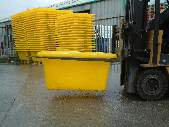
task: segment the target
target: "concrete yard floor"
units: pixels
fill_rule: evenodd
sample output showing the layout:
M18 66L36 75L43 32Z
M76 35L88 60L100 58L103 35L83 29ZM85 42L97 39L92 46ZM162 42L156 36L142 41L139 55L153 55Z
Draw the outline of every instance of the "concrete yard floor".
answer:
M105 95L90 93L83 93L83 95L79 92L68 91L70 92L62 91L48 91L45 87L43 75L43 70L42 66L22 65L18 66L12 65L0 65L0 127L161 127L169 127L169 97L166 97L166 99L160 101L150 102L146 102L141 100L136 96L128 96L123 94L123 88L119 84L119 75L120 69L118 65L113 65L109 81L108 89Z

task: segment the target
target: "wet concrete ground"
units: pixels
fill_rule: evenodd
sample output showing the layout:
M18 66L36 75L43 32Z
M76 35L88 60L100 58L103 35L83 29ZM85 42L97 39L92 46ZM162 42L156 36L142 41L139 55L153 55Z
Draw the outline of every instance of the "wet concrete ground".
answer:
M71 91L67 92L63 91L48 91L45 87L44 83L42 66L35 66L23 65L19 66L11 65L0 65L0 127L169 127L169 97L166 97L166 99L160 101L150 102L146 102L141 100L136 96L128 96L123 94L123 88L119 84L119 75L120 69L117 65L112 67L111 79L109 81L108 89L104 97L99 93L83 93L82 96L80 92L75 92Z

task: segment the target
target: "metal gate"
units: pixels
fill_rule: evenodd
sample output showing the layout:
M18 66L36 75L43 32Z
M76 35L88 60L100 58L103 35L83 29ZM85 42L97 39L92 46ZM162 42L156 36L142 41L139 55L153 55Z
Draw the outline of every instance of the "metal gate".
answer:
M16 52L14 48L14 43L12 35L12 31L11 22L9 21L3 21L5 22L0 22L0 58L5 58L14 57L16 56Z
M120 23L120 18L124 16L124 5L123 0L99 0L95 2L90 4L90 6L84 5L82 7L79 7L79 11L80 9L81 8L90 8L90 13L94 14L96 15L95 24L95 35L96 33L95 40L97 49L96 50L100 52L111 52L109 53L115 52L116 48L120 45L115 41L114 33L115 28L119 27Z
M109 53L115 52L115 50L118 45L114 39L116 38L113 37L114 29L115 28L119 26L119 17L111 17L113 18L108 18L95 20L95 37L96 47L96 51L100 52L104 52Z

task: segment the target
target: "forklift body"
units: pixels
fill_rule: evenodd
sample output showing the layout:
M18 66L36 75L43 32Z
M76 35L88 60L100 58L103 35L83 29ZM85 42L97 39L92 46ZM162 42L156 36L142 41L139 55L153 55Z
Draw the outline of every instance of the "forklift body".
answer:
M121 25L121 32L120 34L122 39L120 39L121 47L120 55L121 59L121 85L124 85L125 91L129 93L137 93L142 99L149 100L154 100L161 99L166 93L168 89L169 52L169 9L167 8L164 12L160 13L160 0L155 0L154 7L155 5L155 17L152 21L148 21L147 16L147 9L149 5L150 0L126 0L126 13L124 21Z

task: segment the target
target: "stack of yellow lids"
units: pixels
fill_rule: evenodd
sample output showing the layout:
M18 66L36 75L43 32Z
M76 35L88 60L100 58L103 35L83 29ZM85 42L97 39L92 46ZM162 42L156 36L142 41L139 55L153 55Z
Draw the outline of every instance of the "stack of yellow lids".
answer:
M25 30L29 33L26 34L29 35L28 38L27 43L28 41L28 46L30 51L34 51L49 50L48 47L48 46L50 43L49 39L50 39L49 29L48 25L49 21L48 16L49 18L49 13L55 11L55 9L43 8L37 8L35 9L34 9L27 11L27 21L25 21L25 25L26 23L29 27Z
M57 38L56 40L57 37L57 31L56 31L58 23L57 25L57 23L59 16L66 14L70 14L74 12L67 10L55 10L53 11L49 11L48 14L48 37L49 39L47 43L44 44L46 44L49 51L55 51L56 49Z
M31 9L24 12L18 14L12 17L12 24L14 35L16 48L17 52L18 50L19 56L24 56L26 59L28 55L33 55L40 51L45 50L51 51L60 50L69 50L82 51L86 52L95 50L95 45L93 40L94 30L93 32L94 24L94 19L95 15L91 14L85 14L79 13L81 14L73 13L72 11L68 10L58 10L51 8L34 8L36 9Z
M94 32L93 30L94 26L93 22L94 20L94 16L96 15L90 14L79 14L75 13L73 14L68 14L60 16L60 17L58 20L58 27L57 31L58 36L57 47L62 49L66 49L80 51L91 51L95 50L95 45L93 39Z
M59 26L58 21L60 19L62 15L68 14L72 14L74 13L70 10L57 10L57 19L55 21L55 27L53 27L54 29L54 39L56 43L54 51L55 51L58 44L58 31L59 27L58 24Z
M58 16L65 14L69 14L73 12L72 11L68 11L58 10L51 8L34 8L18 14L12 17L12 25L15 37L15 42L17 51L21 51L19 50L26 51L24 50L35 51L47 50L51 51L56 50L56 28Z
M25 27L24 18L24 14L26 13L22 13L18 14L12 17L12 22L13 30L12 28L14 35L15 43L15 47L17 51L28 51L29 47L28 49L27 39L25 35L26 35Z

